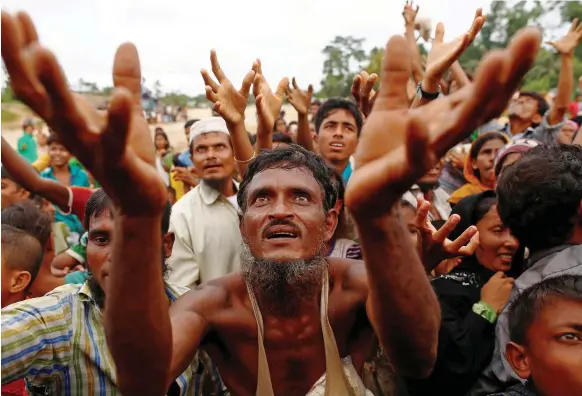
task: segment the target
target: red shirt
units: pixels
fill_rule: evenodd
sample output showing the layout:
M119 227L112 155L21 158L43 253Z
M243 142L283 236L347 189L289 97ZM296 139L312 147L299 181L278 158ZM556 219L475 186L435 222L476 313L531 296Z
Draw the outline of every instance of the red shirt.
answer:
M26 390L24 378L1 386L1 396L28 396Z
M80 221L83 222L85 215L85 208L88 201L91 196L95 190L90 188L82 187L71 186L70 188L73 197L71 207L70 209L73 214L77 216Z

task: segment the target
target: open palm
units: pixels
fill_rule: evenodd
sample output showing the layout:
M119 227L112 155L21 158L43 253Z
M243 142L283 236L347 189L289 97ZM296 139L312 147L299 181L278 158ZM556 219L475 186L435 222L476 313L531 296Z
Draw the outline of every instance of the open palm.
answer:
M444 42L444 37L445 29L442 23L437 24L434 41L427 57L426 76L436 81L440 81L448 69L461 55L474 40L484 24L486 18L482 13L482 9L477 9L472 25L468 32L460 36L449 42Z
M213 110L217 112L229 125L235 125L245 121L244 113L248 104L248 99L252 82L255 75L255 71L249 71L244 79L240 90L237 90L226 76L218 62L217 56L215 51L211 50L210 59L213 73L219 82L217 83L213 80L206 69L202 69L201 73L205 83L206 95L207 99L214 103Z
M313 87L310 83L306 92L300 89L296 81L295 77L292 77L292 83L293 87L286 87L286 94L289 102L296 110L300 114L307 114L310 106L313 94Z
M272 91L263 74L261 61L257 59L253 67L253 69L258 77L259 74L263 77L259 79L256 76L253 86L253 95L257 98L260 94L266 109L268 110L273 121L279 116L285 95L285 91L289 83L289 79L285 77L280 81L275 92Z
M345 203L357 220L362 219L380 218L390 211L394 203L452 147L471 133L475 128L501 113L513 94L520 80L531 66L540 45L540 32L530 27L519 32L506 50L491 52L480 65L473 82L451 95L433 101L427 105L409 110L406 87L411 67L409 48L405 39L399 36L391 37L384 52L380 89L372 110L363 129L355 156L356 164L346 190Z
M141 72L137 49L130 43L122 44L116 52L113 69L113 82L116 89L107 112L98 111L79 95L70 91L65 77L54 55L39 43L36 29L27 13L19 13L13 16L2 10L2 55L15 94L34 111L43 118L67 148L101 184L114 203L123 212L131 215L152 214L160 212L165 204L167 194L155 167L155 153L150 131L140 106L141 88Z
M579 19L575 18L567 34L558 40L556 41L549 41L548 43L556 49L560 54L565 55L572 55L575 49L578 45L582 39L582 23L577 24Z

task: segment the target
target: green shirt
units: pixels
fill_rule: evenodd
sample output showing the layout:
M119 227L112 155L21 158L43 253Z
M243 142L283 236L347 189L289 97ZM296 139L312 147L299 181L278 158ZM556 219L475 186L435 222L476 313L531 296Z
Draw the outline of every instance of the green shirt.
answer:
M31 134L25 133L18 139L17 147L19 154L23 156L29 163L35 162L38 158L37 147L36 142L34 138Z

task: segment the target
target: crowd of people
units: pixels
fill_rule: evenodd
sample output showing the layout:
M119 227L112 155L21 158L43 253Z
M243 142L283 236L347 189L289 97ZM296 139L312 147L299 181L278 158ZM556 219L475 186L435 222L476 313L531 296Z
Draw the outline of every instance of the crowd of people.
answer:
M407 2L404 8L405 36L392 36L385 47L380 76L363 71L354 78L351 99L314 100L312 85L303 90L294 79L284 78L273 91L266 81L260 60L254 61L239 87L224 74L214 50L210 55L210 69L201 72L215 116L185 122L186 152L175 152L163 128L151 131L141 106L141 73L137 49L129 42L117 48L112 73L116 90L106 111L97 110L70 89L54 54L44 47L28 14L2 12L2 57L15 94L48 125L51 133L38 149L33 124L27 120L15 149L2 138L2 268L1 359L2 395L293 395L328 396L505 395L582 396L582 105L577 101L573 64L574 50L582 40L582 25L575 19L565 36L551 43L562 61L556 95L550 102L540 93L521 90L519 84L535 59L543 37L537 27L520 30L506 48L488 54L470 78L457 61L488 20L478 9L467 34L445 43L443 24L439 24L424 66L414 37L418 8ZM244 114L251 94L256 98L257 135L247 133ZM280 110L285 99L297 110L298 121L288 124Z

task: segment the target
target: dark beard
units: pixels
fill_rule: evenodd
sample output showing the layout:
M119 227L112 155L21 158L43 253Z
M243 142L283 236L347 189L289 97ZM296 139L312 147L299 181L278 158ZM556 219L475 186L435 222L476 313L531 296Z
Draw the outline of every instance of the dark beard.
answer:
M312 258L304 260L293 260L279 261L263 259L253 257L247 245L245 243L241 257L243 278L257 298L262 310L279 316L288 317L297 315L300 307L304 302L310 300L320 292L323 271L327 268L327 262L320 252L326 251L323 242L320 250Z
M89 288L91 292L93 300L94 300L98 307L102 309L104 308L105 300L105 295L103 290L94 277L91 275L87 280Z

